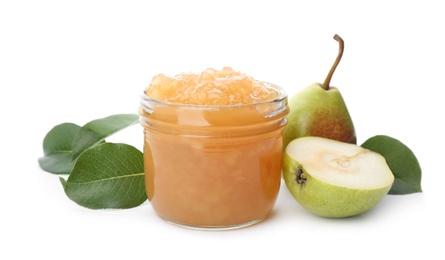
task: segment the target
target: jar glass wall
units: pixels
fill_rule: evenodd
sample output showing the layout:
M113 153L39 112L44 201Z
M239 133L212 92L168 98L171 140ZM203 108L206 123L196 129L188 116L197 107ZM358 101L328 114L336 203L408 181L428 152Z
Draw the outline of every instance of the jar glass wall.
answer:
M277 92L277 97L270 101L241 105L211 106L170 103L150 98L144 93L141 97L140 122L144 129L144 150L145 178L147 194L152 206L158 215L172 223L192 228L209 229L228 229L242 227L256 223L265 218L274 206L280 188L283 144L282 134L288 112L287 96L283 89L270 83L265 84Z

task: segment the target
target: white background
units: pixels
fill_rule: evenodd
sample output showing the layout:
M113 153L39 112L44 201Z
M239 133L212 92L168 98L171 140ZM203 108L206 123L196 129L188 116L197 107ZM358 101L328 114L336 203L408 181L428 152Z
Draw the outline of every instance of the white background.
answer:
M0 96L1 130L0 217L1 259L151 259L243 259L308 259L326 257L337 259L423 259L428 255L438 259L443 258L444 224L443 119L444 105L443 96L445 68L444 9L439 1L371 1L361 4L351 1L254 1L50 1L0 1ZM283 185L276 205L270 217L257 225L235 231L211 232L194 231L170 225L156 216L148 202L136 208L127 210L91 210L80 207L66 197L57 176L44 172L39 168L37 160L42 154L42 139L53 126L67 121L82 125L91 120L118 113L137 113L139 94L157 73L170 74L230 66L254 77L281 85L291 96L311 83L323 81L337 53L338 45L332 38L336 32L345 40L345 53L332 82L343 94L355 123L359 145L373 135L384 134L397 138L409 146L416 154L423 170L422 193L400 196L387 196L376 208L360 216L344 219L327 219L312 215L297 205ZM107 140L123 142L142 148L142 128L136 124Z

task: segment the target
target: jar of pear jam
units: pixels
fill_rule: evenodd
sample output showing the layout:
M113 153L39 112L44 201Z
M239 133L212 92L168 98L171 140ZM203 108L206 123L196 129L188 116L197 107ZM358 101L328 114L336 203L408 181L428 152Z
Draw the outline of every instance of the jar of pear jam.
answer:
M160 74L154 77L150 85L141 96L140 115L140 122L144 129L144 156L146 191L153 208L158 215L171 223L190 228L201 229L233 229L252 225L264 219L271 211L277 198L281 181L282 151L282 135L288 113L287 96L284 90L276 85L255 80L251 77L235 71L231 68L226 67L221 70L208 69L199 74L185 73L170 77Z

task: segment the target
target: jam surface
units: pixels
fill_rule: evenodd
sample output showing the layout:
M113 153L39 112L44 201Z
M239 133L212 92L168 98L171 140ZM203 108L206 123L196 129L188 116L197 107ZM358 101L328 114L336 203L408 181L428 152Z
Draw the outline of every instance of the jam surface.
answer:
M277 96L277 92L269 87L264 83L259 81L255 81L251 76L235 71L229 67L225 67L220 70L209 68L198 74L192 73L182 73L172 77L161 74L154 76L150 85L146 91L147 96L160 100L173 103L200 105L231 105L250 104L272 100Z

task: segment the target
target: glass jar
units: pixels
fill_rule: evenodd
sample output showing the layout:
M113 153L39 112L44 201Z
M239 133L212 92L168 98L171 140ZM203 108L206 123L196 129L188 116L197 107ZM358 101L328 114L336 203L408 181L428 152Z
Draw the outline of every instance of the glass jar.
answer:
M278 95L274 100L246 105L211 106L170 103L151 98L144 93L141 97L140 122L144 129L144 156L146 191L153 208L158 215L169 222L186 227L200 229L229 229L243 227L254 224L264 219L273 208L280 188L283 144L282 135L288 112L287 95L283 89L273 84L266 83L268 87L274 89Z

